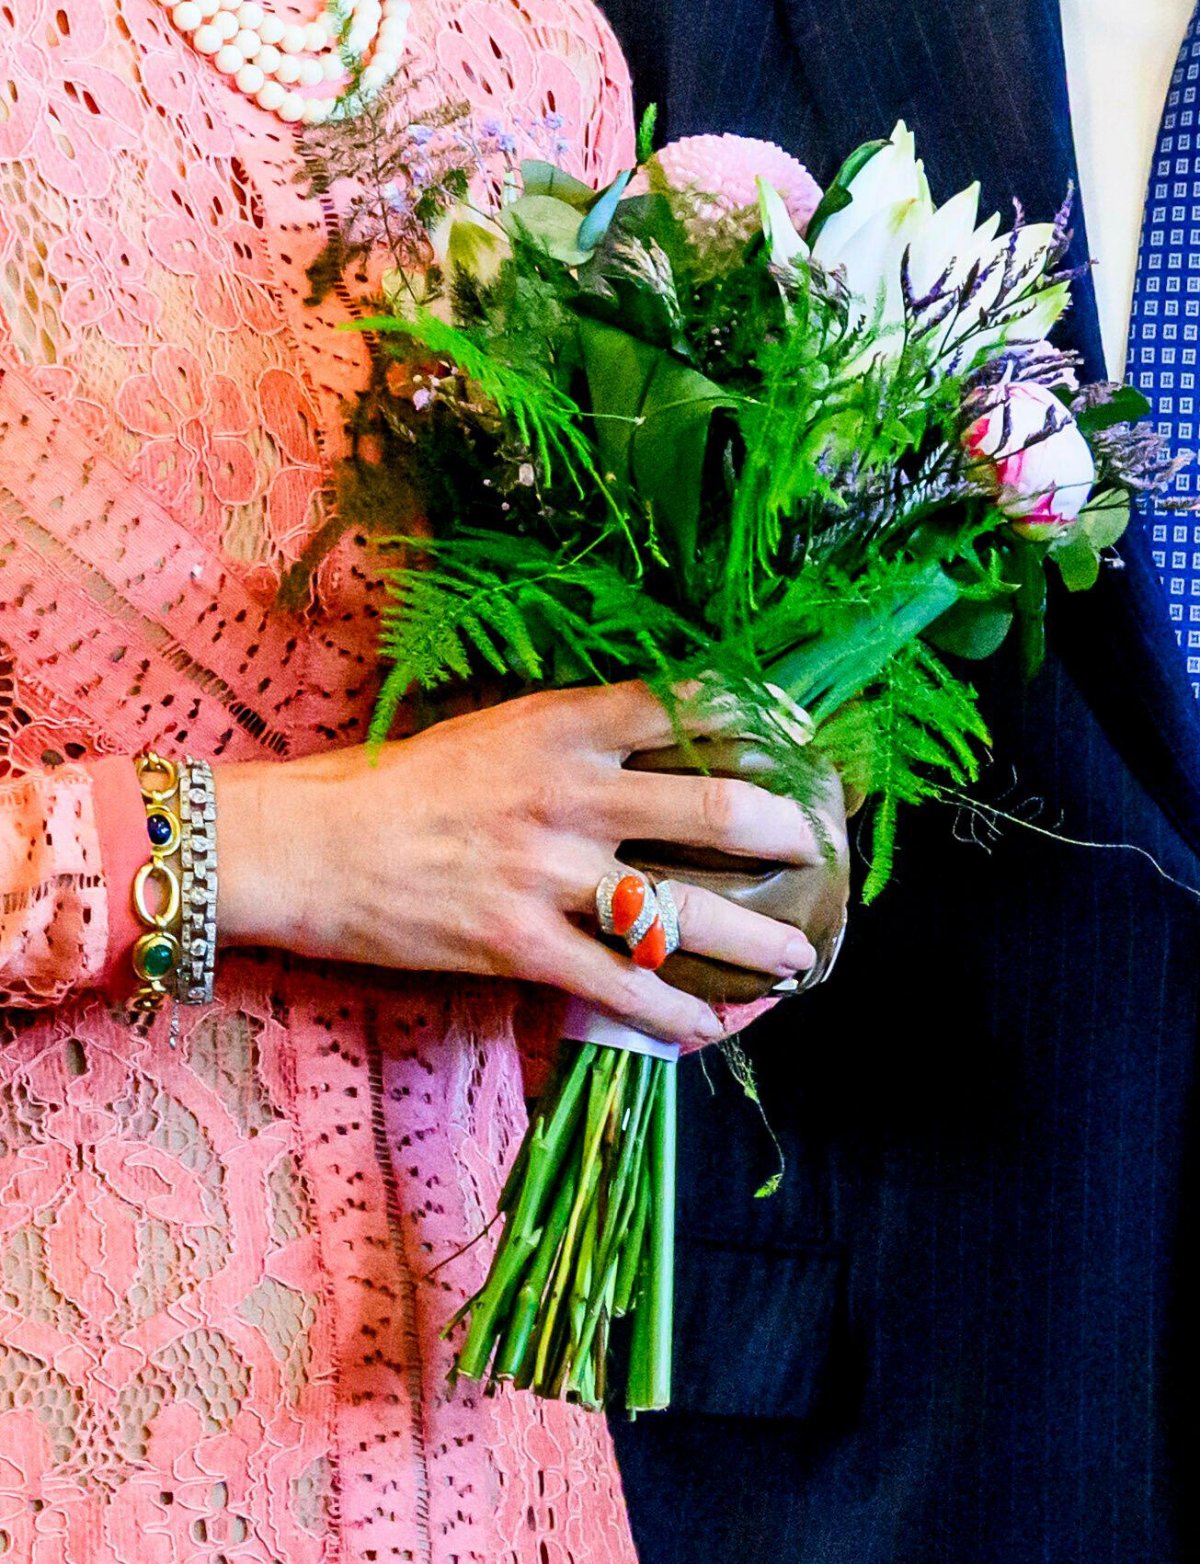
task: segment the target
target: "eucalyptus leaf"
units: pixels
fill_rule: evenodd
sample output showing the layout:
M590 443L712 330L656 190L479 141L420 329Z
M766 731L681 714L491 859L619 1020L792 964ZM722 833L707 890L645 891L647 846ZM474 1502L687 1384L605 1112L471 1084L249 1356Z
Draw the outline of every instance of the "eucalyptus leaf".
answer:
M507 231L518 236L523 232L540 245L554 258L569 266L583 265L589 258L592 250L581 249L578 242L582 217L575 206L554 196L539 194L526 194L502 210L497 219Z
M1011 603L992 600L983 601L964 599L959 601L930 626L925 638L940 650L970 660L982 660L994 654L1006 638L1014 622L1015 614Z
M1151 411L1151 405L1144 395L1131 386L1126 385L1119 388L1108 401L1083 410L1075 416L1078 426L1084 434L1098 432L1122 423L1136 423L1147 417Z
M1085 591L1094 586L1099 574L1100 562L1096 548L1087 535L1081 532L1067 544L1052 551L1050 557L1060 570L1065 586L1072 592Z
M551 196L572 205L582 212L588 211L597 200L597 191L555 165L541 160L525 160L520 164L523 196Z
M1115 545L1127 529L1131 512L1130 496L1123 490L1109 489L1093 498L1080 514L1079 520L1081 529L1096 551L1101 551Z

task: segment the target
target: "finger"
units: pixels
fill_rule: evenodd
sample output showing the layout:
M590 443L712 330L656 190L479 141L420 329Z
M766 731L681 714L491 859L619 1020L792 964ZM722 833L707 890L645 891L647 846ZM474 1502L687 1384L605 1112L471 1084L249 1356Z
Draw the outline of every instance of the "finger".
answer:
M580 998L596 1004L637 1030L666 1040L694 1046L718 1040L725 1031L712 1009L701 1001L674 988L652 973L636 966L629 957L613 952L596 938L564 924L561 942L556 942L550 954L553 969L547 980Z
M672 880L669 886L678 908L681 947L695 954L714 958L740 967L784 977L813 968L817 954L805 935L794 927L738 905L711 890Z
M823 857L814 825L798 804L741 779L624 771L611 791L611 812L605 824L623 840L660 840L716 849L733 854L795 864L818 864Z
M665 747L677 742L678 733L662 700L641 681L629 681L572 692L579 699L581 715L598 745L624 759L638 751ZM732 697L713 692L696 680L674 687L679 701L676 712L679 730L691 737L710 736L732 730L737 724L737 709Z

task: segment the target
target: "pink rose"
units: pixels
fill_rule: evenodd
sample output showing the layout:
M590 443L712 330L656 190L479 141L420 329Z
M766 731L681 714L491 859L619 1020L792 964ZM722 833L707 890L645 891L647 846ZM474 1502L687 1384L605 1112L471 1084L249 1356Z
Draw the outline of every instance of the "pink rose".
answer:
M1069 411L1052 391L1038 384L1006 382L988 395L987 410L969 426L964 436L964 446L974 461L973 472L996 496L997 504L1023 536L1045 540L1073 523L1086 503L1096 476L1091 450Z

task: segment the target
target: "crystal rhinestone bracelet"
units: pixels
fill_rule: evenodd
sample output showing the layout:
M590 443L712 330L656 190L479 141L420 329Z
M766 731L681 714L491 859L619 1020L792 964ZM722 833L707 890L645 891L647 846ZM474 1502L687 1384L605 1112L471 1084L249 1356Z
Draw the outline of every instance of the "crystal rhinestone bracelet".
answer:
M187 757L181 791L182 840L181 844L182 956L176 980L177 999L186 1004L208 1004L212 1002L217 942L216 914L217 886L216 800L211 766L205 761Z

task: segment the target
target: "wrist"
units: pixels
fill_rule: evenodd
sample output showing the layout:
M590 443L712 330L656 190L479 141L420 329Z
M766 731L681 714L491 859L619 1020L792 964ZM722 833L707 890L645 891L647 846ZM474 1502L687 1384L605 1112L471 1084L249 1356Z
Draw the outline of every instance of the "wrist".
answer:
M256 761L214 766L219 874L217 912L218 939L221 946L258 945L303 951L306 946L306 926L312 922L314 867L306 842L305 823L320 819L310 798L313 784L302 762L277 763Z

